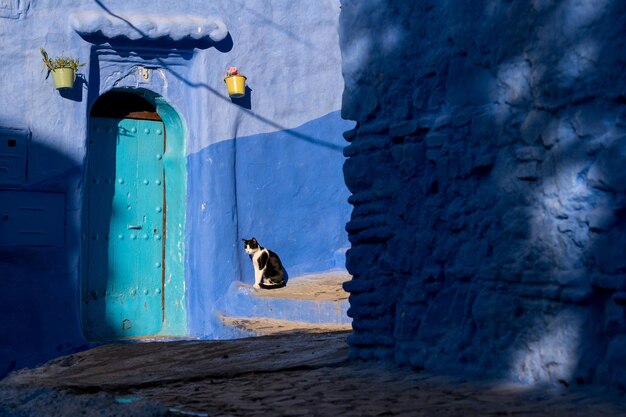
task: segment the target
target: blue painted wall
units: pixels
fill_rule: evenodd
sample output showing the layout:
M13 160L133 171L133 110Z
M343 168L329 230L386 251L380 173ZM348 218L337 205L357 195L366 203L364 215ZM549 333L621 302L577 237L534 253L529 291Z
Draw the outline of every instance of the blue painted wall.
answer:
M189 257L193 260L188 279L190 328L192 333L220 337L220 328L215 328L209 319L211 310L217 299L224 294L235 279L253 284L253 271L249 258L243 250L241 238L256 237L262 245L278 253L290 277L306 273L344 268L344 252L349 245L345 225L349 218L348 192L343 182L342 138L336 134L353 125L340 118L339 112L334 112L293 129L244 137L218 143L189 156L189 190L196 190L188 196Z
M236 179L239 234L242 238L256 237L260 244L278 252L290 276L344 267L342 253L349 247L345 225L349 219L351 208L347 203L349 193L344 184L342 151L344 139L335 132L342 132L352 127L353 123L342 120L339 112L335 112L296 128L274 134L265 134L236 139ZM242 269L249 283L253 283L252 269L248 256L242 256Z
M171 2L104 0L86 2L75 0L47 1L22 0L0 10L0 36L4 41L0 56L0 106L0 132L13 129L30 133L25 180L8 185L0 184L0 189L61 193L65 195L64 235L60 247L15 246L6 236L0 238L0 377L10 369L26 366L88 346L82 334L80 314L81 258L82 179L87 155L87 127L90 108L100 95L113 89L131 89L167 103L178 115L184 136L183 162L187 175L186 219L180 223L181 242L177 249L184 271L185 294L181 304L186 310L189 335L208 337L237 336L214 324L216 298L236 279L250 279L249 261L243 257L240 238L254 234L264 244L278 251L293 274L343 267L342 255L347 245L344 228L349 211L342 175L341 133L351 126L339 118L343 85L337 28L340 1L292 0L214 1L189 0L179 7ZM70 54L86 64L80 71L76 88L58 93L42 69L40 46L52 56ZM248 77L247 98L234 101L227 96L223 80L224 70L235 65ZM260 176L251 176L251 170L267 164ZM268 163L265 152L275 153L277 163ZM149 69L148 80L141 77L141 68ZM21 68L16 74L8 75L11 67Z

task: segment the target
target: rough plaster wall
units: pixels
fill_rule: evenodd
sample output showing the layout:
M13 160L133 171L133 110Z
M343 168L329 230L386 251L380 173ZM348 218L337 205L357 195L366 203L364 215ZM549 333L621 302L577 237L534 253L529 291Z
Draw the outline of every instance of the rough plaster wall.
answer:
M418 1L342 1L340 34L345 82L342 116L359 122L356 128L344 134L349 143L344 171L354 209L347 228L352 246L347 255L347 267L355 278L345 286L349 292L355 333L350 339L352 355L361 358L394 358L397 362L438 371L495 376L530 382L626 383L624 352L626 348L626 186L626 154L625 3L612 0L539 0L524 2Z

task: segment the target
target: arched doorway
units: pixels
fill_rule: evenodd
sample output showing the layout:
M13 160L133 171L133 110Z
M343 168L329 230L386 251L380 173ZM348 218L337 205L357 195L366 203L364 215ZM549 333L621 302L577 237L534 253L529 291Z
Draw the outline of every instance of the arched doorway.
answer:
M83 327L87 338L92 340L163 335L183 335L185 331L183 251L185 199L184 134L180 116L160 97L146 90L125 89L111 91L100 96L90 111L88 160L85 177L83 229Z

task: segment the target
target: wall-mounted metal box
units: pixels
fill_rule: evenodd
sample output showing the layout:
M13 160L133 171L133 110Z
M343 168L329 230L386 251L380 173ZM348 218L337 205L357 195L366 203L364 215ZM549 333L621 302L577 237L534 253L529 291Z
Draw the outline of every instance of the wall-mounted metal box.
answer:
M18 186L24 184L26 180L28 148L28 144L30 136L30 131L22 129L14 129L0 128L0 186Z
M0 246L63 246L65 242L65 193L54 193L6 190L0 190Z

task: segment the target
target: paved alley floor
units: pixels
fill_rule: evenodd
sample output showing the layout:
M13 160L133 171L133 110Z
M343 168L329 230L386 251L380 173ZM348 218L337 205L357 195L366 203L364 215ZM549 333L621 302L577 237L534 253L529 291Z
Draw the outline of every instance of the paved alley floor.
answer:
M117 344L104 345L88 351L57 359L38 368L16 372L0 382L0 417L129 416L404 416L518 416L609 417L626 416L626 403L618 392L588 387L566 388L562 387L538 388L514 384L472 381L417 372L388 364L347 361L346 331L326 333L289 333L255 338L224 341L185 341Z

